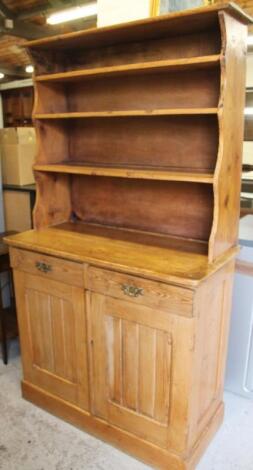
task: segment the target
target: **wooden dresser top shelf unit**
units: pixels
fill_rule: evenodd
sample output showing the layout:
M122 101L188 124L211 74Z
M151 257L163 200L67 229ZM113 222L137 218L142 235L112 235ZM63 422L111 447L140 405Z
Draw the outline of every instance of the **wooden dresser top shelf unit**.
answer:
M228 79L245 59L246 50L239 32L239 24L248 24L250 17L233 4L220 4L125 24L79 32L28 42L27 46L35 64L35 82L36 94L33 116L38 138L38 156L34 168L37 185L37 202L34 215L35 227L40 230L66 222L75 221L123 231L136 231L158 234L153 243L166 237L166 246L173 249L200 252L208 265L236 248L239 205L240 164L237 156L241 151L241 143L243 102L234 99ZM229 58L233 53L229 35L237 37L237 46L241 51L233 62ZM238 136L231 148L232 135L235 128ZM174 240L184 240L175 246ZM232 184L234 188L234 195L230 195Z

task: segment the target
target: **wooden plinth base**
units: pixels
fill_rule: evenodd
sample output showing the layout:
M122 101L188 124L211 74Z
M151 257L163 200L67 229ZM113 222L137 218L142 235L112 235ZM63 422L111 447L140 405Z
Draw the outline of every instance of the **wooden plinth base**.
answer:
M221 402L207 427L186 459L160 448L137 437L125 431L115 427L107 423L103 420L93 416L73 405L38 388L24 381L23 380L22 385L23 397L29 401L58 417L78 427L115 446L148 464L158 469L183 470L193 470L208 444L219 427L222 422L224 413L224 406Z

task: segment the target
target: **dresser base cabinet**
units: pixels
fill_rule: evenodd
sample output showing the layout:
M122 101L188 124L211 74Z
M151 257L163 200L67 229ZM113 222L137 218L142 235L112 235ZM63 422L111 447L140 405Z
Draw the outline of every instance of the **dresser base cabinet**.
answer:
M227 262L194 288L172 285L137 276L130 273L122 273L11 247L10 251L15 283L24 373L23 394L25 398L72 423L105 439L157 468L185 469L194 468L194 463L221 422L223 414L223 379L234 260Z

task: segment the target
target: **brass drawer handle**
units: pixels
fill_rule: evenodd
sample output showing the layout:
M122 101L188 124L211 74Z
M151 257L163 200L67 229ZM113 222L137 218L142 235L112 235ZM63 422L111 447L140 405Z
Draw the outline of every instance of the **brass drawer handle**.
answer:
M52 271L52 269L51 265L50 265L43 262L39 262L39 261L35 263L36 268L40 271L44 273L48 273L48 272Z
M131 297L135 297L135 298L141 295L143 295L143 289L132 285L123 284L121 288L124 294L129 296Z

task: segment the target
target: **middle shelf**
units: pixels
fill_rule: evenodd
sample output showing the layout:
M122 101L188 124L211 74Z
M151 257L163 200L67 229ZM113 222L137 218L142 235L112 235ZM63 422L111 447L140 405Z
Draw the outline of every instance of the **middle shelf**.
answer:
M115 117L148 116L159 116L182 115L214 115L218 113L218 108L212 108L172 108L166 109L144 110L131 110L109 111L80 112L72 112L50 113L37 113L33 115L33 118L41 120L46 119L62 119L85 118L100 118Z
M158 72L162 72L182 70L191 70L209 68L213 68L219 64L222 59L220 54L211 55L162 60L134 63L120 64L109 66L89 68L74 70L70 70L42 75L39 75L35 78L36 82L71 82L86 79L122 75L124 76L132 74L141 74Z
M158 180L169 181L177 181L198 183L213 184L214 177L213 173L203 172L192 172L172 171L165 168L157 170L156 169L138 166L134 167L104 165L98 166L99 165L83 164L81 165L74 162L69 163L63 162L62 163L52 164L35 164L33 168L36 171L52 173L58 173L82 175L120 177L138 179Z

